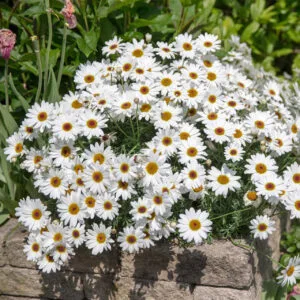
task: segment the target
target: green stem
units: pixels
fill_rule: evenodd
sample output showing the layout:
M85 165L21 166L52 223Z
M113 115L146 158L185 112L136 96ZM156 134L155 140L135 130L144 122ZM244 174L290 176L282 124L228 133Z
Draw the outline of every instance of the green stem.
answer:
M42 86L43 75L42 70L42 66L40 52L40 48L39 41L37 36L32 36L32 40L34 49L36 55L38 70L39 73L38 86L35 98L35 102L38 102L40 98Z
M231 213L227 213L223 215L212 218L209 220L214 220L230 215L240 212L246 211L252 209L253 207L251 206L249 207L248 207L244 209L239 210L230 212Z
M52 25L52 21L50 7L49 0L45 0L47 14L48 24L48 38L46 56L45 63L45 67L44 86L44 96L45 98L47 87L48 79L49 61L51 47L52 41L53 32Z
M125 133L126 132L121 129L121 128L111 116L107 111L106 113L109 118L114 124L126 137L130 138L130 136L129 136Z
M13 92L20 101L25 111L27 112L29 108L29 105L25 99L17 90L15 86L13 80L12 75L10 72L9 79L10 86Z
M4 77L5 83L4 82L5 88L5 101L7 109L9 109L9 103L8 88L8 59L5 59L5 73Z
M61 56L60 65L57 80L57 84L58 90L59 90L62 74L64 63L65 57L66 45L68 30L68 26L66 22L64 26L63 37L62 47Z

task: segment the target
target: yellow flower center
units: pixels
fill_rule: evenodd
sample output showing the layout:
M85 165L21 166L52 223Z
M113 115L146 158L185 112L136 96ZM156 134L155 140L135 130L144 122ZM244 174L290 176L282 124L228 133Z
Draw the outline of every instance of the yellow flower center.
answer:
M75 203L73 203L69 205L68 210L71 215L76 215L78 214L80 210L79 206Z
M126 238L127 243L131 244L135 244L137 241L137 240L136 236L132 235L128 235Z
M23 147L22 143L19 143L15 145L15 152L17 153L21 153L23 149Z
M199 231L197 230L201 229L201 223L200 221L196 219L191 219L193 220L190 220L189 224L189 228L193 231Z
M90 208L94 208L96 203L96 201L94 197L90 196L89 196L85 198L85 202L86 206Z
M100 245L101 244L105 243L106 239L106 235L103 233L98 233L97 236L97 241Z
M55 176L56 177L52 177L50 180L50 184L54 187L56 188L60 186L61 184L61 179L59 177Z
M220 184L224 185L228 184L230 180L228 176L224 175L219 175L217 179L217 180Z
M145 168L148 174L152 175L156 174L159 168L160 167L156 164L158 163L153 162L149 162L146 166L146 168Z
M84 77L84 81L89 84L90 83L94 82L95 78L93 75L87 75Z
M86 123L87 127L93 129L97 127L98 123L95 119L89 119Z
M32 218L35 220L40 220L42 216L42 211L39 209L34 209L32 212Z
M256 172L260 174L263 174L267 172L267 167L266 165L262 163L258 163L255 168Z
M37 117L40 122L43 122L47 120L48 116L49 115L45 112L40 112Z
M100 183L103 179L103 175L100 171L96 171L92 174L92 178L95 182Z

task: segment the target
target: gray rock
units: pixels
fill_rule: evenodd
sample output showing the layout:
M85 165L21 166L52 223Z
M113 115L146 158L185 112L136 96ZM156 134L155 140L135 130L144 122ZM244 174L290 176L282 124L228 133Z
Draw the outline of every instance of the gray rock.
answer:
M193 247L185 249L176 247L166 243L162 243L139 254L133 255L123 254L122 259L121 276L138 278L148 280L163 280L202 285L239 288L249 288L253 280L252 263L252 257L249 251L235 246L231 242L225 241L214 241L212 245L205 244L197 247Z
M86 273L109 274L115 274L120 268L120 256L119 252L117 248L113 248L112 251L106 251L101 254L97 255L92 255L90 250L84 247L82 247L76 250L76 255L71 259L69 263L65 270L70 270L75 272Z
M98 274L92 275L94 274L87 274L83 275L83 285L85 297L88 299L95 300L102 300L115 299L116 289L114 283L114 277L112 276L102 275Z
M9 219L4 225L0 226L0 267L5 265L6 263L7 265L7 258L4 251L5 243L6 239L9 235L12 230L18 226L18 223L16 219Z
M5 252L8 259L9 266L10 265L15 267L19 267L31 269L36 269L36 264L33 262L27 260L26 257L25 253L23 252L24 246L26 242L26 238L28 237L28 233L24 227L20 226L11 232L5 243Z
M162 299L193 300L192 289L188 284L182 283L177 283L173 281L155 281L139 279L129 278L125 278L121 277L115 284L117 290L115 296L115 300L145 300Z
M39 297L51 298L56 299L60 298L65 299L79 300L83 299L83 288L80 276L70 273L65 273L59 272L55 274L42 274L36 270L21 268L13 268L9 266L6 266L0 269L0 294L16 296Z
M201 286L197 286L194 291L194 300L254 300L258 299L255 294L255 293L254 289L245 290L241 290L228 288L221 288L213 287Z

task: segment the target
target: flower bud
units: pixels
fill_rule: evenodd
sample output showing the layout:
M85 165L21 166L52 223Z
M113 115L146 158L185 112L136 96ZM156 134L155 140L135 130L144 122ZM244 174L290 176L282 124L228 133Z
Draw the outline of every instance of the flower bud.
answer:
M75 11L74 7L71 1L72 0L65 0L65 5L61 12L64 16L69 28L71 29L75 28L77 24L77 20L75 14L74 16Z
M16 40L16 36L11 30L7 29L1 29L0 32L0 53L3 58L7 60L9 59L10 55L11 52L15 44Z
M207 159L205 163L208 167L210 167L212 163L213 162L209 159Z
M152 39L152 35L150 33L146 33L145 38L147 43L150 43Z

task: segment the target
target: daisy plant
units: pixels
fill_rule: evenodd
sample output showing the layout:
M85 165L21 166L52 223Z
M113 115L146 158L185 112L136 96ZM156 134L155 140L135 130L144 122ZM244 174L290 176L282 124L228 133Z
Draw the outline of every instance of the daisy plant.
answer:
M212 237L238 237L252 234L253 238L266 239L276 230L273 218L277 213L291 212L291 218L300 218L300 167L299 163L300 119L295 104L299 103L299 87L279 80L270 74L253 66L248 48L235 37L231 40L232 50L225 55L221 50L221 42L217 36L205 33L195 38L187 33L178 35L171 43L162 42L151 43L150 39L128 42L116 37L106 43L102 50L105 59L80 65L73 80L77 89L66 94L60 102L54 104L43 101L34 104L28 111L19 129L7 139L8 146L4 150L8 160L17 165L33 178L33 184L39 195L33 199L28 197L20 201L16 215L30 233L24 250L29 260L35 261L43 272L57 271L75 254L78 247L84 245L95 255L111 250L116 243L124 251L134 253L153 246L161 239L175 240L182 244L199 244ZM284 283L293 283L299 272L299 258L294 258L278 278Z

